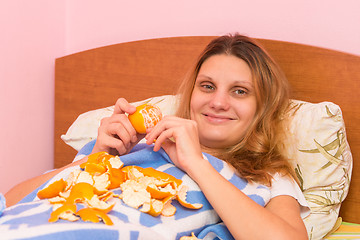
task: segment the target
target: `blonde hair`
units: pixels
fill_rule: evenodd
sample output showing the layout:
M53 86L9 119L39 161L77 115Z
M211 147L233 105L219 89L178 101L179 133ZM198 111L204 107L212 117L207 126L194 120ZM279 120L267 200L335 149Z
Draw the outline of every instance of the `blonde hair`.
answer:
M286 77L276 63L270 56L254 39L238 34L227 35L216 38L209 43L200 56L193 70L182 83L179 93L180 99L180 104L177 112L177 116L190 119L190 102L196 79L199 71L203 63L209 58L214 55L225 54L235 56L245 61L251 69L255 91L257 106L257 110L253 121L245 135L239 143L217 152L210 152L215 156L224 160L231 164L238 172L240 176L250 181L254 181L265 184L271 185L272 174L279 172L285 175L290 175L296 180L294 172L290 165L288 160L284 155L284 141L286 121L284 116L289 106L289 86Z

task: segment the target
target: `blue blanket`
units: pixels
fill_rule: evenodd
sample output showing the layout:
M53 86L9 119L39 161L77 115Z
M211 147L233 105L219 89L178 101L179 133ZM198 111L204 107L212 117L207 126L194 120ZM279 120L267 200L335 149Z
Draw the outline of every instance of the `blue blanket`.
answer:
M52 207L47 200L39 200L36 196L38 190L61 178L66 179L69 173L79 167L72 167L62 172L26 197L18 204L4 210L3 214L0 218L0 239L7 239L178 239L182 236L189 236L193 231L199 239L233 239L228 230L194 181L186 174L175 166L164 151L154 152L151 146L140 144L130 153L120 158L126 165L135 165L143 167L152 167L158 170L165 172L183 180L183 184L189 186L187 201L191 203L203 203L203 208L196 210L188 209L183 207L174 200L173 205L178 209L173 217L160 216L154 217L128 206L118 199L113 210L108 213L115 225L110 226L100 223L93 223L80 221L72 222L60 220L55 223L49 223L48 220L52 211ZM263 207L270 199L270 192L267 187L256 184L251 184L236 175L232 169L223 161L208 154L203 154L217 171L256 202ZM88 144L78 153L77 158L90 154L94 141ZM114 193L121 194L121 189L114 189Z

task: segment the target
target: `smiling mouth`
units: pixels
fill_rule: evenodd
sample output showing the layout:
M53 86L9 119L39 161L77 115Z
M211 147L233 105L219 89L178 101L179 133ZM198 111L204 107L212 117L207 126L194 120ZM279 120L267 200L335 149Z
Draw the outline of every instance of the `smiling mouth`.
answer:
M226 116L222 116L207 114L203 114L206 118L207 119L212 122L224 122L233 120L235 119Z

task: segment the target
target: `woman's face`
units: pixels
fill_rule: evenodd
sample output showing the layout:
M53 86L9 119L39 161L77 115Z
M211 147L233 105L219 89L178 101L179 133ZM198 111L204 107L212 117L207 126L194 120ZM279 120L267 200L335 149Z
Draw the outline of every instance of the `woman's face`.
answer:
M208 58L202 65L197 76L190 104L191 112L191 119L197 122L199 131L200 143L205 147L217 149L233 146L240 141L254 118L256 110L256 101L253 84L251 71L246 62L232 55L220 54Z

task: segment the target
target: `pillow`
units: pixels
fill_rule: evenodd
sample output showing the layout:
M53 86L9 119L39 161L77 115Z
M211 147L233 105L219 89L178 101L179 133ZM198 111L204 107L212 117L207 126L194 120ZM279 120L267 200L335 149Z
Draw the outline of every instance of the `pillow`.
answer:
M340 208L342 202L348 194L352 168L352 157L349 145L347 141L345 127L340 107L333 103L329 102L324 102L315 104L302 101L293 100L290 113L291 121L289 125L289 135L294 135L294 143L289 142L287 152L300 182L300 186L311 209L311 214L304 219L310 239L322 239L333 227L337 220Z
M346 139L345 127L341 110L336 104L329 102L324 102L316 104L297 100L292 100L292 107L289 113L290 120L289 129L289 137L287 145L287 156L291 159L291 163L299 179L300 186L311 209L311 214L307 217L304 220L310 239L321 239L332 229L337 220L341 203L347 195L351 176L352 166L352 157L349 146ZM65 135L61 137L66 143L78 151L87 143L96 138L98 128L101 118L112 115L113 107L109 107L88 112L81 114L78 118L71 126ZM158 105L162 111L164 115L171 115L175 112L177 101L177 97L172 95L164 95L133 103L136 106L147 102Z
M105 117L109 117L113 114L114 106L104 108L98 109L86 112L78 116L78 117L70 127L66 133L66 134L61 136L61 139L67 144L73 148L78 151L89 142L96 139L101 119ZM138 106L146 103L155 104L161 109L163 115L172 115L175 113L177 97L173 95L165 95L163 96L155 97L132 103L131 104L135 106Z

